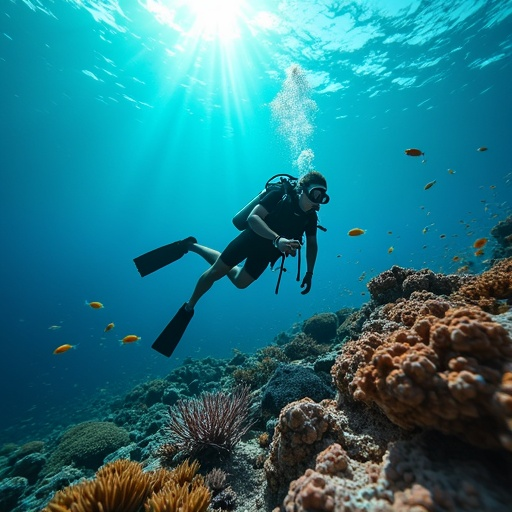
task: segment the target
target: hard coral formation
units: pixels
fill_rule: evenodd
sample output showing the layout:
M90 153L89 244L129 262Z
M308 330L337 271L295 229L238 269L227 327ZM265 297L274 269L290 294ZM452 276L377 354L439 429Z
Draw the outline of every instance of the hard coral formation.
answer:
M303 327L303 332L320 343L327 343L336 336L336 332L338 327L338 318L336 314L332 313L323 313L314 315L305 321Z
M443 319L430 315L416 321L411 329L401 329L386 337L369 334L348 346L333 369L333 375L340 392L350 391L357 400L377 404L394 423L406 429L420 426L459 436L479 446L496 448L500 446L512 451L512 388L507 377L512 368L512 342L506 330L478 308L449 309Z
M504 485L506 476L501 480L495 476L495 468L503 462L482 454L469 454L463 445L440 439L424 440L420 439L391 443L387 452L381 462L362 462L350 458L340 445L333 444L318 456L315 467L307 469L303 475L291 483L282 508L285 512L374 512L433 512L441 510L453 511L464 510L473 511L504 512L508 510L510 497Z
M92 421L78 424L70 428L62 435L58 447L51 456L45 469L47 473L58 471L63 465L74 464L79 467L83 467L95 470L102 464L105 457L123 446L130 444L130 440L128 432L123 428L121 428L110 422L98 422Z
M495 239L498 245L493 250L493 259L512 257L512 215L509 215L507 218L501 221L491 229L491 234Z
M277 416L284 406L301 398L308 397L318 402L327 398L331 398L334 394L334 390L329 386L312 370L298 365L286 364L281 364L277 369L265 388L262 394L262 410L265 416Z
M289 404L282 410L275 431L270 454L264 464L268 484L272 492L277 493L282 487L302 473L308 466L313 457L333 442L338 440L336 421L333 408L326 403L317 403L307 398L302 400Z
M326 352L328 349L328 345L321 345L312 337L304 333L299 333L290 340L290 341L283 346L283 351L289 360L294 361L304 359L311 356L314 357Z
M477 305L486 311L495 314L501 313L503 308L499 300L509 299L512 298L512 258L508 258L497 262L492 268L476 277L470 282L461 287L455 297L468 303ZM508 309L507 305L504 309Z
M414 291L429 291L438 295L448 295L456 291L467 278L460 276L435 273L428 269L417 270L402 268L394 265L391 269L383 272L369 281L367 285L368 289L375 304L383 304L392 302L401 297L408 298Z
M143 472L142 467L139 463L126 460L119 460L101 467L94 480L86 480L57 492L42 512L115 512L119 511L128 512L168 512L175 511L204 512L210 503L210 493L200 475L196 475L199 465L195 463L190 464L188 459L172 471L162 470Z

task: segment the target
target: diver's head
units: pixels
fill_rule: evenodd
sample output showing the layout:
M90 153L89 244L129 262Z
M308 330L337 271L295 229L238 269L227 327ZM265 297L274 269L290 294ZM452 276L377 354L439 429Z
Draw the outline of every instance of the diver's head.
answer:
M325 177L317 171L310 171L299 179L298 186L299 190L302 192L300 197L301 205L305 211L312 209L319 210L320 205L328 203L330 199L327 193L327 183Z

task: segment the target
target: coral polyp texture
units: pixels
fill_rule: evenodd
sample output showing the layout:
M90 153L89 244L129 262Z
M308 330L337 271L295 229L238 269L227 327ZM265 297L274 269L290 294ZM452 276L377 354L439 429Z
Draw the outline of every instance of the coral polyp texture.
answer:
M418 426L456 435L478 446L493 448L503 447L512 452L512 341L505 328L480 309L467 307L447 310L443 319L430 315L418 319L410 329L400 329L387 336L366 335L360 340L349 344L333 369L333 375L340 391L349 390L356 400L377 404L394 423L405 429L411 429Z
M509 299L512 297L512 258L508 258L497 262L493 267L462 286L453 296L466 302L477 305L486 311L496 314L507 310L508 306L501 303L500 300Z
M118 511L129 512L153 512L184 511L205 512L210 502L210 492L204 483L203 477L195 474L200 467L195 461L190 465L188 459L172 471L161 469L155 471L143 472L141 464L127 460L118 460L101 467L93 480L85 480L57 492L42 512L114 512Z
M504 512L509 509L509 493L503 489L506 477L496 476L496 470L503 462L479 453L470 463L462 463L466 459L461 454L461 447L444 439L418 440L392 442L380 463L350 459L340 444L333 444L318 455L314 466L306 470L303 475L291 483L281 509L287 512L426 512L445 511Z

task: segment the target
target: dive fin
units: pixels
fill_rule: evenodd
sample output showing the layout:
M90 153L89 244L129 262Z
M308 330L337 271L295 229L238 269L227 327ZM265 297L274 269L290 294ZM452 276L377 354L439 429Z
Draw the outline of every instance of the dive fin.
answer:
M138 257L133 260L142 278L143 277L154 272L179 259L188 252L188 244L198 242L194 237L188 237L188 238L169 244L153 250Z
M190 311L186 310L186 302L179 310L152 345L152 348L166 357L170 357L180 341L194 314L194 310Z

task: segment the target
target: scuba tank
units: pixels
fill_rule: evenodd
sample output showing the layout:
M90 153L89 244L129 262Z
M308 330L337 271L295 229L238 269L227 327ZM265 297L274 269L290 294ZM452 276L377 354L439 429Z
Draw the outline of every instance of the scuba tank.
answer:
M233 217L232 221L234 225L238 230L242 231L249 227L247 221L250 214L268 192L281 188L283 189L283 195L295 187L298 179L288 174L276 174L269 179L265 184L265 188L248 203ZM280 178L278 182L271 183L277 178Z

